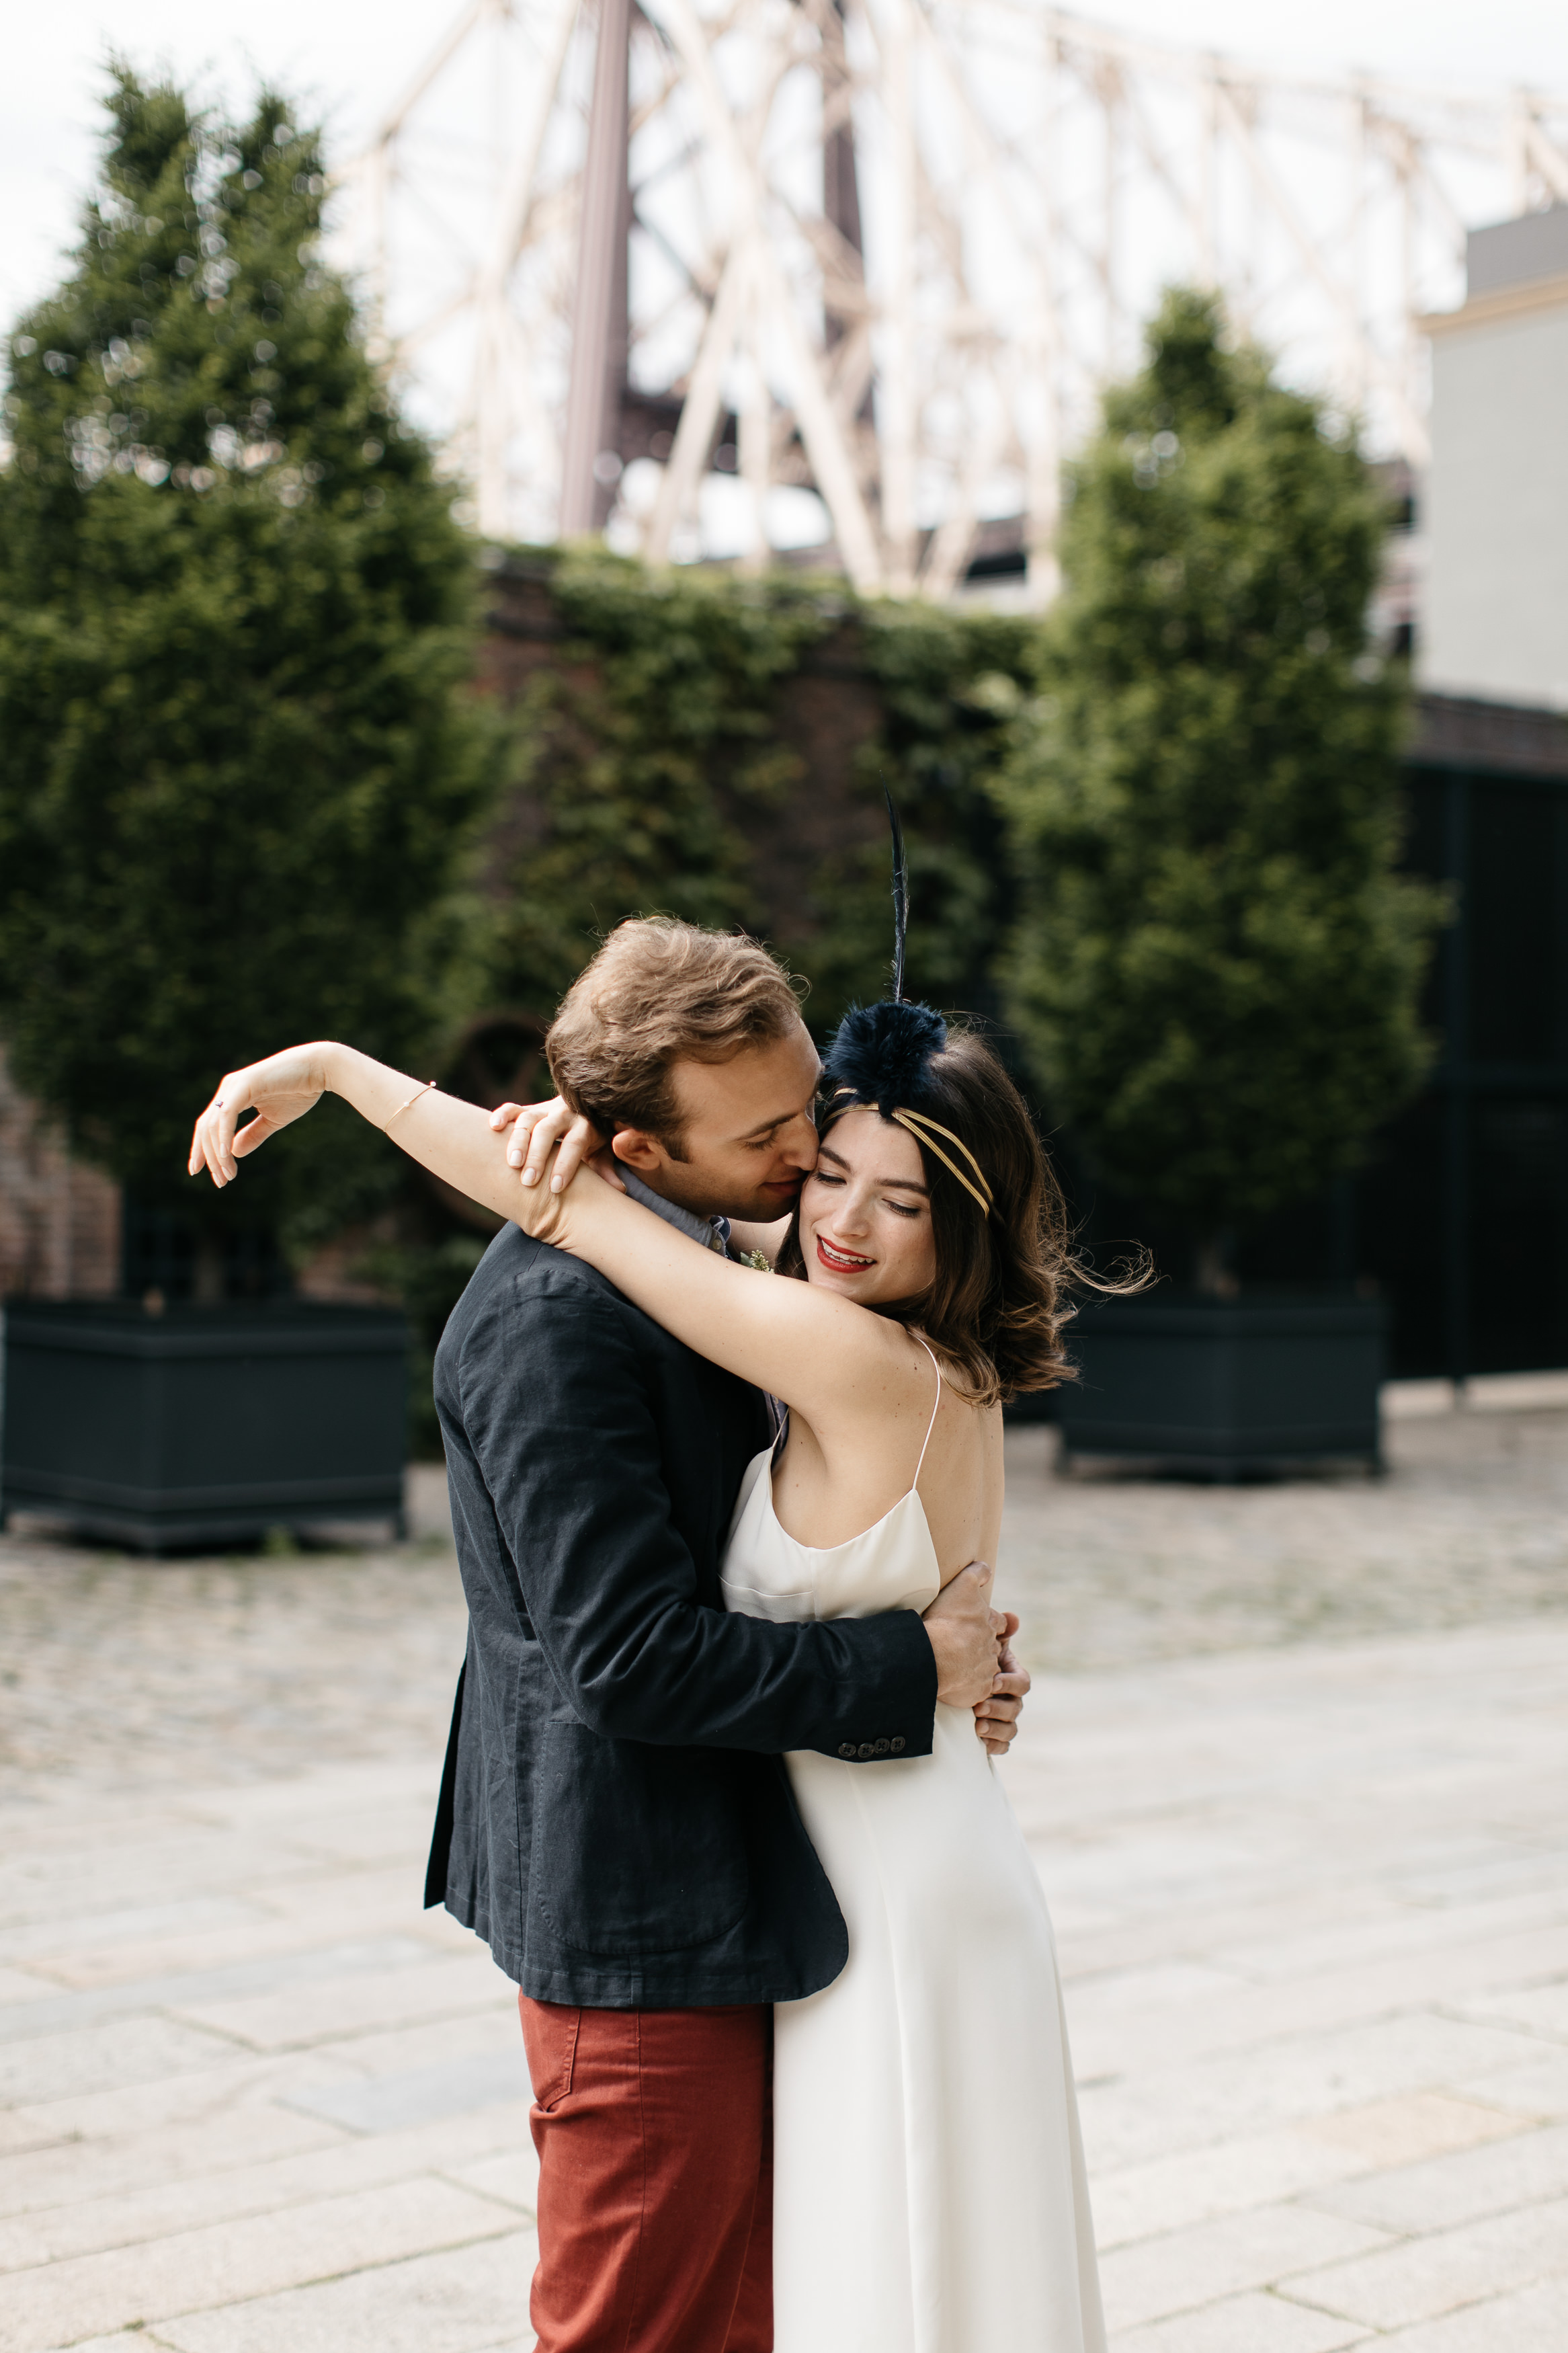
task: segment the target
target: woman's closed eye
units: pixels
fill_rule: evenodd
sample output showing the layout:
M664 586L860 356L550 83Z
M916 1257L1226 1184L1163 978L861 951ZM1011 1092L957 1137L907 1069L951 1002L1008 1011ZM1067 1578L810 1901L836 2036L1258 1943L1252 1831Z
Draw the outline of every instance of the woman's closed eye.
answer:
M921 1207L918 1204L909 1204L884 1195L882 1204L902 1218L918 1219L921 1214ZM847 1180L843 1176L831 1171L819 1167L814 1174L814 1180L821 1186L842 1189Z

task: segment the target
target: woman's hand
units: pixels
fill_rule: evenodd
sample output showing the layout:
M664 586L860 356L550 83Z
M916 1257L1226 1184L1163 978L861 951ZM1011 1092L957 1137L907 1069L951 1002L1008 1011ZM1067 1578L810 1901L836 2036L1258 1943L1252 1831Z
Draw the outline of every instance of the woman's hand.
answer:
M597 1184L579 1186L570 1212L567 1191L550 1185L521 1191L487 1112L340 1043L323 1042L286 1050L227 1075L195 1124L187 1163L193 1176L205 1168L219 1187L235 1180L238 1161L312 1107L322 1092L331 1091L446 1185L539 1239L567 1246L567 1219L590 1214L582 1205ZM246 1126L237 1124L247 1110L258 1114Z
M602 1182L607 1190L625 1191L613 1178L604 1179L593 1163L578 1163L562 1179L557 1173L558 1151L542 1163L542 1170L548 1170L550 1182L514 1194L506 1217L531 1237L567 1249L572 1220L582 1212L590 1195L598 1193Z
M584 1114L574 1113L559 1096L547 1102L526 1106L505 1103L489 1113L489 1124L497 1133L510 1124L512 1130L507 1154L509 1164L521 1171L521 1183L527 1188L538 1185L555 1150L555 1160L550 1173L550 1189L560 1192L569 1185L577 1168L598 1153L608 1141Z
M973 1707L977 1735L992 1757L1005 1756L1017 1731L1023 1702L1031 1687L1031 1678L1012 1650L1011 1641L1021 1623L1016 1614L1007 1611L993 1694Z
M273 1134L310 1111L327 1088L326 1045L318 1043L289 1049L223 1078L211 1103L195 1122L188 1160L188 1173L199 1176L204 1166L220 1189L237 1177L238 1159L254 1152ZM237 1125L242 1113L254 1109L258 1115L242 1128Z

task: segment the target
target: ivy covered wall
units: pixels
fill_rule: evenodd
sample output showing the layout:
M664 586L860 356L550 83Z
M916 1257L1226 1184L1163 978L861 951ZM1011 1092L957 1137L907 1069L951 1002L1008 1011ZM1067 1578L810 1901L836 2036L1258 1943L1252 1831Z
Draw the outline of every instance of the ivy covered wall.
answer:
M840 584L775 575L756 581L689 571L656 575L599 551L514 553L496 570L485 682L510 706L515 758L482 871L491 1000L547 1015L604 932L626 914L660 911L757 931L812 983L807 1018L826 1030L852 999L883 992L890 944L884 776L899 804L911 844L910 984L945 1006L989 1010L994 961L1009 915L1006 868L986 780L1000 761L1002 724L1031 671L1034 626L1016 617L855 602Z

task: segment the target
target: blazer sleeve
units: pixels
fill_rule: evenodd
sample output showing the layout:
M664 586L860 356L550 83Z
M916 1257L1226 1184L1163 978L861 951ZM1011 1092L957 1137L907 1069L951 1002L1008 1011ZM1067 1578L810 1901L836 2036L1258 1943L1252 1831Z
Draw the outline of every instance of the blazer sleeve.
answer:
M458 1366L462 1422L514 1563L530 1621L558 1687L582 1723L604 1736L671 1746L710 1746L770 1753L804 1748L858 1760L931 1752L938 1678L931 1646L918 1615L908 1610L828 1624L774 1624L701 1605L692 1555L673 1523L645 1359L630 1312L615 1293L549 1280L504 1286L467 1334Z

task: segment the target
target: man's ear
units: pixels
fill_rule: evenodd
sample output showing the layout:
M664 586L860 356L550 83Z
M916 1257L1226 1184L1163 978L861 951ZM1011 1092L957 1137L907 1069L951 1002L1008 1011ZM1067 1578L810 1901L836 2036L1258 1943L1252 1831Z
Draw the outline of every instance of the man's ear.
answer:
M663 1164L664 1155L657 1140L643 1131L629 1128L617 1131L612 1139L611 1149L616 1158L641 1175L647 1176L656 1174Z

